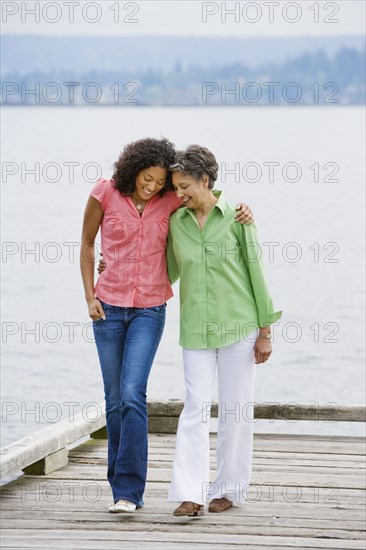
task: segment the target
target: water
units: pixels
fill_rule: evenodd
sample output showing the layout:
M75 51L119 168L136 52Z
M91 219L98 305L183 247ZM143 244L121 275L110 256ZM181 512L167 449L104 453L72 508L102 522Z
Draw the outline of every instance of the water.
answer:
M217 184L233 204L242 199L252 206L262 243L274 243L263 247L268 276L276 307L285 311L280 326L275 328L274 352L271 361L257 370L256 402L360 404L364 402L363 251L362 247L364 183L363 160L364 136L362 107L274 108L18 108L3 109L3 131L7 138L3 146L3 170L18 172L2 183L2 234L3 242L2 273L2 446L55 421L67 419L70 411L87 413L87 403L103 401L102 382L82 289L78 258L82 214L89 190L98 174L92 163L98 164L103 175L107 178L123 144L143 136L168 137L179 147L192 143L200 143L212 149L222 167L222 182ZM178 343L178 302L176 297L169 302L166 327L149 382L149 399L184 399L181 353ZM357 424L309 423L271 423L264 421L255 425L257 430L360 434L363 428ZM256 170L263 170L259 182L247 181L226 172L235 167L254 180ZM296 163L303 173L297 182L285 181L295 177L295 168L287 163ZM40 182L25 171L35 167L39 162ZM276 162L274 182L268 176L270 162ZM332 176L339 182L324 181L338 167L339 171ZM71 166L74 162L74 182L70 176ZM270 258L270 245L275 254Z

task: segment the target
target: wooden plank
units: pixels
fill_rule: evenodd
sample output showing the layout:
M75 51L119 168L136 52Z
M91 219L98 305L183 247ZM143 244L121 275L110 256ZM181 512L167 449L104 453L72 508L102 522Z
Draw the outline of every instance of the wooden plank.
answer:
M324 458L323 454L319 453L307 453L305 457L303 453L299 453L295 451L281 452L280 454L273 450L264 452L258 451L253 451L253 459L259 462L262 460L278 462L282 464L284 459L295 463L312 465L318 463L322 463L326 465L337 465L340 463L342 467L357 467L366 468L364 457L359 455L349 455L339 454ZM69 460L80 458L87 460L91 460L95 459L107 461L107 446L103 447L99 446L79 446L69 451ZM172 462L175 448L157 447L149 445L149 457L150 461L168 461ZM211 460L215 459L215 450L211 448Z
M357 518L360 511L365 515L365 500L354 498L354 494L346 498L342 497L336 502L314 497L314 492L303 491L300 499L294 501L284 497L281 489L274 491L263 491L258 495L250 495L243 512L230 511L234 515L240 514L259 515L265 514L269 517L275 508L278 515L285 514L289 516L313 517L317 513L319 518L325 517L329 514L333 518L332 512L338 513L338 517L342 517L343 512L348 518ZM7 502L2 504L2 508L8 511L15 510L20 507L23 511L32 514L36 510L41 510L46 512L71 510L76 513L85 510L95 511L102 514L107 513L107 505L112 501L111 496L107 494L108 487L102 495L88 492L88 501L74 489L70 495L64 486L63 493L54 494L49 493L21 499L17 498L9 498ZM176 505L167 501L167 493L163 494L150 491L146 493L144 510L152 514L154 505L160 511L170 514ZM290 504L294 511L291 515Z
M306 470L309 472L317 472L322 473L333 472L339 475L364 475L365 471L365 466L364 462L345 462L333 460L327 460L323 454L320 460L299 459L295 460L287 458L286 463L286 470L294 472ZM257 456L253 457L253 467L256 471L260 471L264 469L271 471L283 470L284 461L281 455L274 458L267 458L264 454L259 457ZM107 467L107 459L78 456L69 460L69 466L84 468L88 466L98 469ZM159 459L151 456L149 462L152 469L171 469L173 462L173 455L167 459ZM211 467L216 468L216 455L212 453L210 459Z
M238 534L276 536L298 536L310 538L318 536L320 531L324 538L363 540L365 529L364 521L355 521L349 522L345 520L338 522L334 527L334 522L330 520L280 518L272 516L271 518L248 518L243 515L235 516L229 512L214 518L209 514L191 526L192 530L210 534L218 531L222 534ZM46 526L43 518L33 518L15 517L2 520L2 529L37 529L54 530L63 529L72 530L87 529L91 527L95 530L102 530L140 531L142 523L144 530L157 532L170 532L173 526L176 533L186 531L186 519L181 523L171 514L148 514L140 511L135 519L117 517L111 514L102 518L100 513L93 516L83 515L65 514L65 517L48 517Z
M123 550L187 550L187 546L185 543L167 542L134 542L130 541L127 546L123 543ZM101 545L100 541L83 541L53 541L52 546L52 550L101 550ZM32 540L27 542L26 546L21 546L22 550L27 549L34 549L49 548L47 541L34 541ZM286 550L290 547L287 546L270 546L266 545L265 547L256 545L255 546L246 544L244 550L261 550L265 549ZM103 550L121 550L121 542L117 541L103 541ZM201 542L196 542L194 548L205 550L217 550L217 544ZM12 541L5 546L2 545L2 549L7 550L15 548L19 550L20 547L16 541ZM240 546L237 545L225 544L224 550L239 550ZM327 550L338 550L333 547L328 547Z
M179 417L175 416L165 416L167 417L161 416L149 416L148 421L148 429L149 433L174 434L177 432L178 422Z
M104 502L87 503L84 499L76 497L72 500L65 496L62 500L47 498L25 502L18 500L9 501L6 506L6 510L16 510L20 505L25 512L32 514L33 510L41 510L45 512L47 517L48 512L55 511L72 509L75 513L87 509L96 510L100 513L107 513L107 506L112 500L110 495ZM281 494L269 495L271 496L262 495L261 499L257 501L252 501L245 506L247 511L249 505L253 507L253 514L260 514L262 509L271 509L278 508L279 512L285 504ZM339 518L343 511L346 516L351 518L361 510L364 515L365 505L365 501L355 500L351 497L347 501L342 499L341 503L328 506L327 510L339 512ZM312 511L317 511L320 518L324 512L324 500L314 503L314 495L309 494L306 499L306 495L302 495L301 500L292 504L295 510L304 510L304 518ZM153 504L157 506L168 514L170 514L176 505L168 502L166 493L161 500L157 498L158 495L150 493L145 495L145 506L149 507ZM289 499L286 504L290 503Z
M303 453L273 453L269 452L257 452L253 453L253 467L260 467L265 464L267 467L279 465L283 467L284 461L290 465L313 468L320 467L324 467L344 469L345 468L349 469L366 470L366 465L363 455L358 455L350 457L346 455L338 455L324 456L324 454L307 453L305 457ZM69 454L69 463L98 463L102 465L107 465L107 450L105 453L93 452L84 454L80 452ZM162 450L162 452L150 451L148 460L152 467L158 466L162 464L172 465L174 452L167 453ZM216 453L212 451L210 458L211 465L216 464Z
M329 403L322 405L318 403L300 404L294 402L290 403L269 402L265 403L254 404L254 419L283 420L305 420L334 422L337 421L360 422L366 422L366 409L365 405L358 405L342 406L335 403ZM184 402L176 400L163 401L148 401L148 412L150 417L160 417L165 419L171 417L179 417L183 408ZM218 415L218 404L213 402L211 406L211 416L216 419ZM202 411L206 418L209 407L209 403L202 403ZM241 412L245 416L245 409Z
M325 469L323 473L318 471L317 469L313 472L302 471L296 472L290 471L286 469L286 471L281 470L275 471L264 470L258 471L254 471L252 477L252 484L267 485L279 484L289 486L309 486L331 484L339 488L365 488L365 478L361 475L344 475L340 476ZM59 471L49 473L47 477L49 481L55 479L62 480L100 480L105 479L106 474L106 470L105 466L81 464L74 464L65 467ZM149 468L147 476L148 481L159 481L165 483L170 483L172 473L170 468ZM214 481L214 474L212 471L211 476L211 481Z
M123 550L187 550L187 546L185 543L167 542L134 542L130 541L127 546L123 543ZM101 545L100 541L62 541L52 541L52 550L101 550ZM45 548L49 550L49 545L47 541L35 541L31 540L21 546L22 550L27 549L38 549ZM103 541L103 550L121 550L121 541ZM217 544L201 542L195 542L195 549L210 550L217 550ZM6 545L2 545L2 549L7 550L15 548L19 550L19 543L15 541L9 541ZM239 550L240 547L237 545L225 544L224 550ZM246 544L245 550L263 550L264 547L250 545ZM265 549L287 550L290 547L278 546L267 546L266 544ZM329 546L327 550L338 550Z
M184 542L158 541L129 541L127 546L123 541L103 541L103 550L133 550L137 549L142 550L182 550L193 549L192 545L188 545ZM52 550L101 550L101 544L100 540L91 540L87 541L79 540L72 540L68 541L62 540L52 540ZM288 541L288 545L279 544L274 540L272 545L267 541L258 540L256 543L252 544L245 543L245 550L265 550L269 549L282 550L287 550L290 548L300 548L290 540ZM16 541L7 542L5 547L2 544L2 549L34 549L49 548L48 542L43 540L31 540L23 542L21 548ZM204 541L195 541L194 550L217 550L217 543L208 543ZM226 544L219 547L225 550L242 550L243 546L239 544ZM351 550L355 547L344 540L344 545L342 550ZM301 546L302 550L320 548L309 543L305 546ZM333 546L330 541L325 549L330 550L339 550L339 546Z
M283 452L286 453L317 454L320 458L325 454L335 454L340 455L348 459L365 455L365 438L355 438L355 440L348 441L343 438L340 440L336 438L322 439L303 439L294 438L293 440L285 438L278 438L276 434L271 438L273 439L254 437L254 453L268 453L266 452L277 453L279 457ZM149 450L157 452L163 449L166 451L168 449L174 451L175 447L175 437L170 440L158 439L149 440ZM215 436L210 439L210 448L213 453L216 448L216 438ZM94 442L104 445L105 441Z
M77 476L74 480L68 477L49 479L48 477L42 478L30 476L26 478L21 478L2 488L1 495L3 501L13 499L31 503L43 500L50 503L69 497L71 491L77 493L82 492L86 499L97 500L111 494L106 477L101 479L81 479ZM323 501L332 505L339 505L340 499L342 505L350 502L365 503L365 490L358 488L339 488L338 484L329 485L327 480L322 484L317 485L313 483L298 485L282 485L276 480L272 483L266 478L262 484L252 482L248 492L249 504L280 496L282 501L296 503L296 501L318 503ZM165 498L168 490L168 482L148 480L146 490L148 495L160 494ZM53 498L56 493L59 498ZM95 495L99 495L98 499Z
M272 521L282 526L287 525L295 526L299 524L303 526L319 527L323 525L332 525L337 519L337 528L364 531L365 527L365 511L359 508L350 513L348 509L332 508L320 506L311 507L287 505L282 504L273 511L273 505L268 505L261 503L259 507L246 504L243 508L233 507L229 513L213 516L206 512L205 521L210 521L216 524L229 524L268 525ZM107 512L107 505L109 501L98 502L98 507L94 506L87 510L79 505L84 503L76 499L73 503L72 513L69 508L55 504L47 510L47 520L67 521L71 518L98 522L105 521L115 521L115 516ZM162 498L153 497L146 499L146 504L138 513L139 520L163 523L167 523L174 508L173 504ZM8 507L2 511L2 520L6 526L7 520L18 519L23 521L26 508L22 509L18 506L12 509ZM40 508L33 508L30 521L44 520L44 510Z
M323 441L325 442L330 441L348 443L360 443L365 444L365 437L361 436L325 435L302 433L287 434L283 433L277 433L273 428L273 431L266 433L262 432L258 433L254 432L254 439L261 440L272 440L270 441L279 440L296 441L300 440L313 441ZM163 442L167 445L168 449L171 445L175 445L175 434L157 434L149 434L149 442L151 445ZM105 446L105 442L97 440L91 439L82 443L81 445L94 446ZM210 438L214 441L216 438L216 434L210 434Z
M314 471L325 474L332 473L335 475L349 475L358 474L362 475L362 470L366 469L364 462L357 463L355 462L348 462L340 463L336 461L319 461L315 463L308 460L288 460L286 462L286 467L287 471L296 472L303 472L305 467L310 472ZM269 460L265 458L256 459L253 465L253 471L283 471L283 460L276 459L274 460ZM70 459L69 463L81 466L86 465L96 465L99 467L103 467L107 466L107 458L85 457L80 455ZM167 469L172 468L172 459L168 460L149 459L148 464L148 468ZM212 469L216 469L216 457L211 457L210 464Z
M278 454L269 452L267 453L253 453L253 467L259 468L263 466L270 468L272 464L274 468L280 465L283 469L284 459L289 466L309 468L325 467L330 468L351 470L356 469L361 471L366 469L366 465L362 455L354 457L350 461L346 455L334 455L330 458L313 454L311 455L307 454L305 459L303 454L297 453ZM88 463L92 464L97 463L101 465L107 465L107 452L103 457L96 453L87 454L83 456L82 452L73 454L69 455L69 463ZM166 465L166 467L172 466L173 456L174 453L169 454L161 452L161 454L150 452L148 461L151 467L160 467L160 465ZM216 457L215 453L211 453L210 460L211 465L216 465Z
M329 446L334 447L338 445L341 450L341 455L365 454L366 448L365 437L323 436L317 436L305 434L278 434L274 432L270 434L254 434L254 451L263 448L263 450L272 452L276 449L280 452L287 448L287 452L297 452L295 447L301 445L301 453L304 443L311 446L313 450L310 452L324 453ZM175 435L167 434L149 434L149 450L159 450L163 449L170 451L175 448ZM82 444L94 447L105 447L105 441L101 440L90 440ZM211 450L215 450L216 446L216 434L210 435L210 444Z
M335 436L324 436L294 435L294 437L285 437L285 434L255 434L254 439L254 452L263 451L314 453L320 454L329 453L335 453L348 456L359 455L364 455L366 450L365 438L353 437L348 440L347 438ZM162 446L165 448L175 448L175 436L159 436L150 440L148 447L157 449ZM216 435L210 436L210 447L213 452L216 448Z
M279 536L273 537L250 535L220 534L222 533L205 534L195 533L185 531L177 533L172 529L168 532L139 532L139 542L183 542L191 544L195 544L200 541L223 545L228 544L237 544L244 548L247 543L251 544L260 543L263 547L268 542L275 546L281 546L286 545L290 547L313 548L324 549L329 548L337 548L341 550L348 548L364 550L364 540L352 540L323 538L320 532L315 539L294 536L285 537ZM77 540L84 539L84 541L95 540L100 540L101 532L97 530L86 529L77 531L61 530L43 530L35 529L18 531L10 528L4 536L5 542L11 538L20 542L26 542L30 540L46 541L53 547L53 540ZM103 530L103 541L111 541L127 542L129 546L132 541L136 541L136 532L124 531L122 536L121 531ZM190 530L193 524L201 519L193 518L179 522L188 525Z

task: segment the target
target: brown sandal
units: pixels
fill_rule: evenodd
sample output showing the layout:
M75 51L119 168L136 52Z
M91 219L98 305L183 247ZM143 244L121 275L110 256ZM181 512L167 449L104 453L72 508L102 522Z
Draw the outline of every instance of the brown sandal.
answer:
M184 501L181 505L174 510L173 515L178 517L179 516L203 516L204 514L204 506L193 502L191 501Z
M217 498L212 500L209 505L208 510L210 512L215 513L219 513L228 510L229 508L233 506L233 502L224 497L221 498Z

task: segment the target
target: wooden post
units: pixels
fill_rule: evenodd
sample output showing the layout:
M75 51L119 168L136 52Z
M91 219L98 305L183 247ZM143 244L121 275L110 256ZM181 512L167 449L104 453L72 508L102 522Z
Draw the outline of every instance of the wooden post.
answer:
M30 475L45 475L59 469L68 464L68 456L69 450L64 448L43 458L40 460L26 467L22 470L25 474Z

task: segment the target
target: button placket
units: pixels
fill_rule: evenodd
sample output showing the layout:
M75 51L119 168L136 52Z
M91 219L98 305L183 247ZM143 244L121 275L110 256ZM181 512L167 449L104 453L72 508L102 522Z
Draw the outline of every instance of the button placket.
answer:
M201 336L203 337L203 330L205 326L205 336L204 340L206 344L205 347L208 347L207 331L208 315L207 292L207 270L206 251L205 247L207 220L203 230L200 230L201 242L200 265L200 270L201 274L199 286L200 307L201 327ZM202 342L203 345L203 338Z

